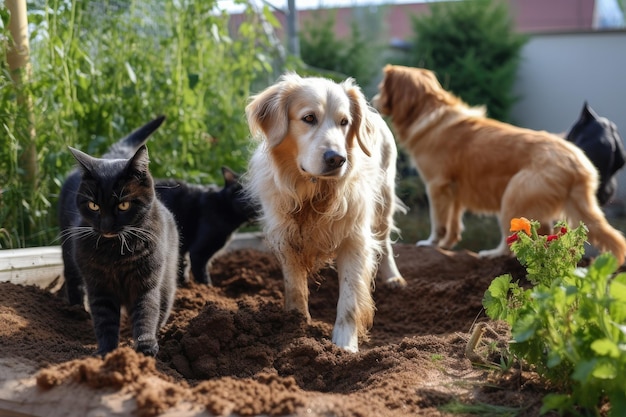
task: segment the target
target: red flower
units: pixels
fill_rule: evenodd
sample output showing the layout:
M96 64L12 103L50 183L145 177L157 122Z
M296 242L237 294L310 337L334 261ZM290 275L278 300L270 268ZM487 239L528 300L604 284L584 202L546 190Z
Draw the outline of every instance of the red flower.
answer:
M506 242L508 246L510 246L515 242L519 240L519 237L517 233L516 233L507 237Z
M568 230L567 229L566 227L561 227L560 232L561 236L562 235L566 234Z
M550 242L559 238L559 236L557 235L548 235L547 238L547 242Z

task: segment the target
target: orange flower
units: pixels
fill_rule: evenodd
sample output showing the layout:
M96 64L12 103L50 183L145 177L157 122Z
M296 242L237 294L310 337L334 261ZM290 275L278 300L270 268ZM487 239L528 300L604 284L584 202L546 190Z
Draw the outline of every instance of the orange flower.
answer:
M522 218L515 218L511 219L510 226L510 231L513 232L524 231L527 235L531 236L531 224L529 220L524 217L520 217Z

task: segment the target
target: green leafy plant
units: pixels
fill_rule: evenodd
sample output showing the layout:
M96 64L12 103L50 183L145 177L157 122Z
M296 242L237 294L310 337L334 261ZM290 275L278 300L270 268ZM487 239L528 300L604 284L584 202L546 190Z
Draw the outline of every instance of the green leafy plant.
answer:
M229 17L216 0L190 0L167 2L153 0L111 1L46 0L28 3L29 34L32 75L28 84L18 85L12 81L7 65L7 45L11 44L8 9L0 1L0 231L0 249L57 244L56 200L62 182L75 163L67 149L69 145L99 156L115 141L160 114L166 115L166 122L152 135L148 144L151 162L150 168L156 177L174 177L196 183L222 183L220 167L225 164L240 172L245 170L250 148L249 132L244 113L248 97L275 79L274 66L278 52L259 20L270 15L266 7L262 12L241 0L247 7L238 26L229 25ZM25 173L21 159L31 127L34 131L37 154L36 186L32 189L26 188ZM33 114L28 114L16 104L18 95L26 95L33 100Z
M545 396L542 412L553 410L581 415L600 415L600 406L610 404L609 416L626 416L626 301L626 273L616 274L618 266L616 259L609 253L600 254L587 268L576 267L582 256L587 230L582 223L573 230L563 223L558 223L554 234L538 235L540 223L522 218L511 220L511 235L508 240L511 249L526 268L532 288L524 289L508 275L496 277L484 295L483 304L489 317L495 320L503 320L510 324L512 339L508 349L531 366L554 387L555 393Z

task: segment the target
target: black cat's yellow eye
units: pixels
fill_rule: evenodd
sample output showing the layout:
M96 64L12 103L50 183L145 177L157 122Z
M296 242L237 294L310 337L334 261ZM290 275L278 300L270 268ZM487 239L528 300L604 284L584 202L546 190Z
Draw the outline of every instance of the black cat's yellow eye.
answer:
M94 202L93 201L89 201L87 206L88 206L89 209L93 211L97 211L99 210L99 206Z
M125 211L129 209L130 207L130 202L126 201L124 201L118 204L118 209L122 211Z

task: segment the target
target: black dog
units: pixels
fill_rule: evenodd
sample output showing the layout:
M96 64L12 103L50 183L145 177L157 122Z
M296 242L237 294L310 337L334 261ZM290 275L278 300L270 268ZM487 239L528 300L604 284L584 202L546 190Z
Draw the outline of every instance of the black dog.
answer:
M155 189L160 200L173 214L177 222L181 241L180 258L179 284L185 284L189 278L185 276L185 257L188 252L194 281L211 285L211 280L208 271L208 263L215 254L226 245L235 231L246 222L253 220L256 215L256 209L249 204L239 180L239 175L226 167L221 167L225 183L223 188L213 185L202 186L189 184L182 181L164 179L155 181Z
M566 135L566 139L581 148L598 170L600 177L600 182L597 192L597 198L600 205L604 205L611 200L617 189L616 172L622 168L626 161L626 154L622 140L617 130L616 125L607 118L598 116L585 101L583 109L579 118Z

